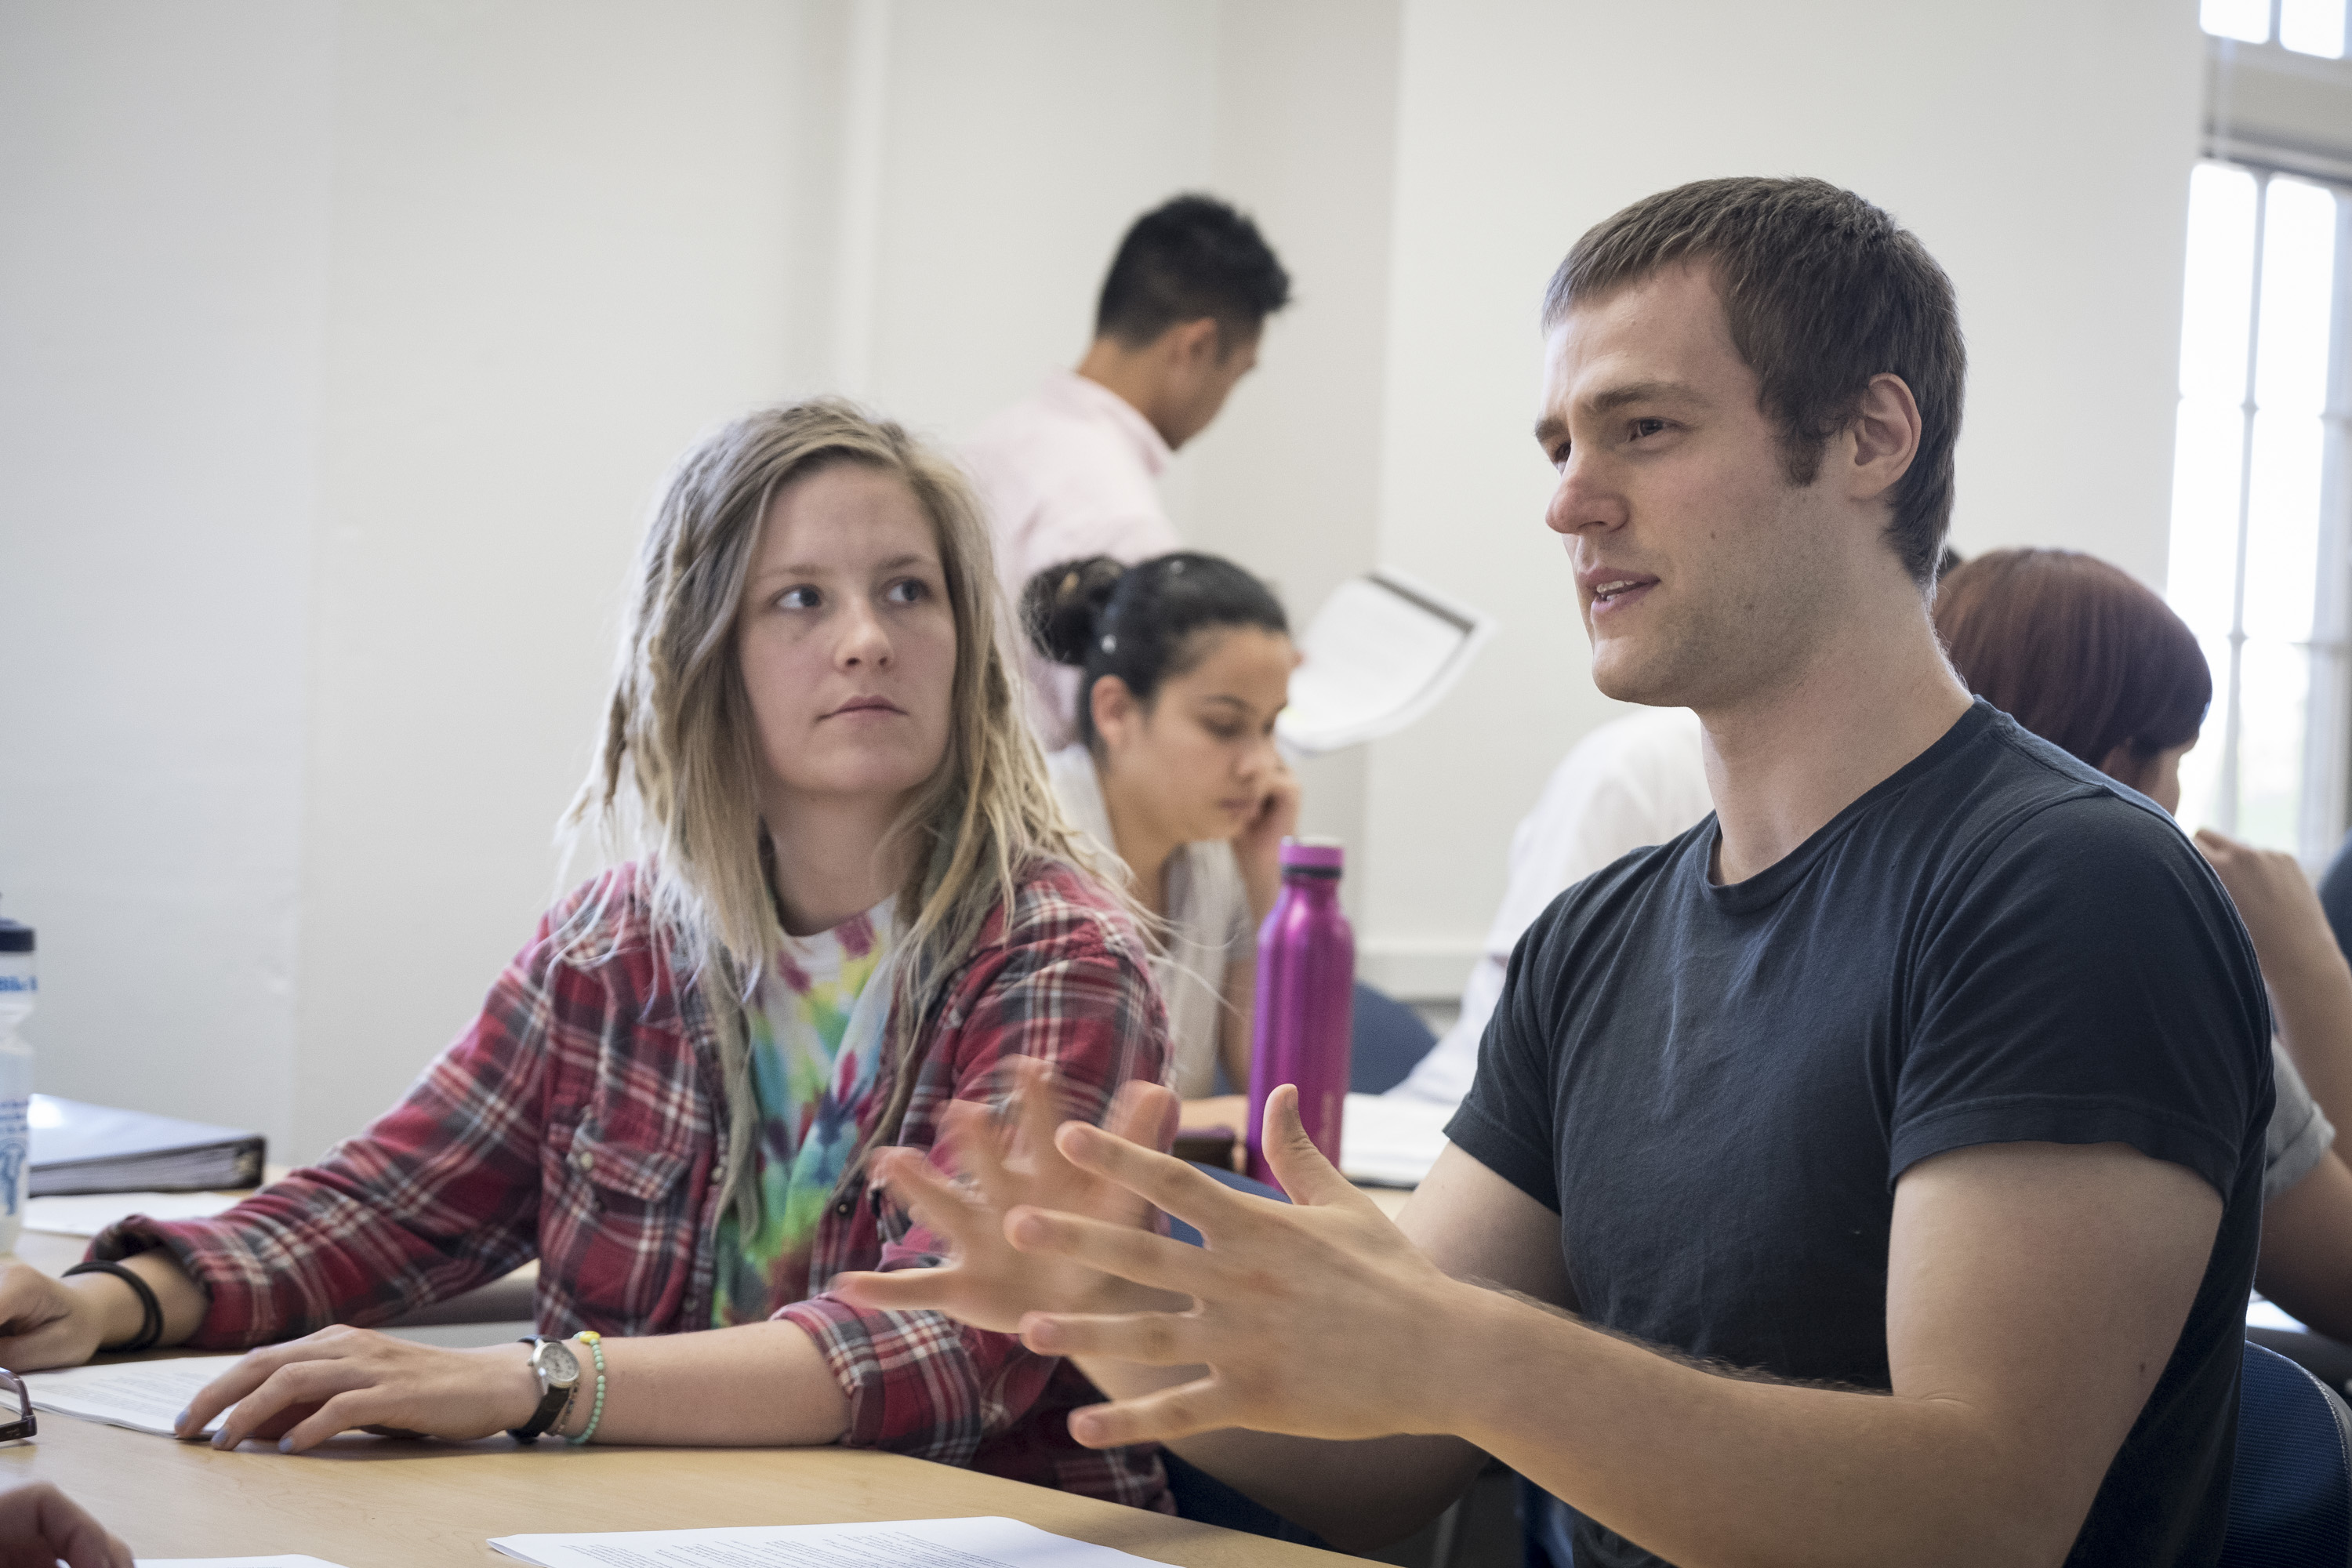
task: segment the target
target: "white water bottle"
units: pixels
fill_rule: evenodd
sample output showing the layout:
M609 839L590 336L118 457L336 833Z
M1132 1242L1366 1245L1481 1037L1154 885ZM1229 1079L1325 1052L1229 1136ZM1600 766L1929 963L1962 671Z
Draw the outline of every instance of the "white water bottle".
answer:
M33 1084L34 1051L18 1031L22 1023L33 1011L37 995L33 928L0 917L0 1254L12 1253L22 1226L28 1184L29 1151L28 1110Z

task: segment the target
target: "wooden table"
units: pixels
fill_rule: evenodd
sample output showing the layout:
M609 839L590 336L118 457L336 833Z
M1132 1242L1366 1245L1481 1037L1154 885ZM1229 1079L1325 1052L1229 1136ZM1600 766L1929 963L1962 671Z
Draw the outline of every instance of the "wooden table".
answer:
M502 1437L471 1445L346 1436L299 1458L253 1446L234 1453L45 1413L32 1442L0 1448L0 1486L35 1479L56 1482L145 1558L309 1553L348 1568L513 1564L486 1545L488 1538L514 1533L817 1523L998 1515L1182 1568L1318 1568L1358 1560L894 1455L849 1449L657 1449L538 1444L525 1449Z
M508 1564L485 1543L489 1537L530 1532L819 1523L998 1514L1181 1568L1307 1568L1358 1560L895 1455L848 1449L658 1449L540 1444L522 1449L504 1437L467 1445L348 1436L300 1458L253 1445L233 1454L44 1412L32 1443L0 1447L0 1486L35 1479L55 1481L146 1558L308 1553L348 1568L421 1568L429 1564ZM25 1231L16 1255L54 1274L80 1258L85 1238ZM474 1293L496 1317L529 1316L529 1279L510 1278Z

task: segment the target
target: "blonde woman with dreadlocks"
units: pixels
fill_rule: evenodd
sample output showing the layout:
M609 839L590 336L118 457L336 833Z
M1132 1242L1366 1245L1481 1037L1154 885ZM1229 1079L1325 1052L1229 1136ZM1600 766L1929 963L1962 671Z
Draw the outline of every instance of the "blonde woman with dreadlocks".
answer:
M260 1437L299 1452L350 1428L647 1444L872 1445L1135 1504L1165 1506L1155 1449L1092 1453L1068 1440L1064 1413L1098 1397L1072 1366L933 1314L857 1310L824 1290L835 1273L930 1262L932 1236L866 1179L868 1152L887 1144L930 1148L946 1123L1003 1100L1021 1058L1050 1065L1083 1117L1100 1119L1121 1082L1162 1076L1166 1030L1141 942L1115 894L1080 868L1001 660L984 528L956 471L899 429L830 401L744 417L692 451L673 476L647 537L600 760L572 814L642 851L561 903L495 986L478 1020L366 1131L213 1220L166 1223L133 1216L95 1240L90 1270L57 1280L18 1265L0 1276L0 1363L23 1371L152 1343L257 1349L197 1396L178 1425L189 1438L225 1411L217 1447ZM461 1293L537 1257L539 1341L473 1351L419 1346L359 1327Z

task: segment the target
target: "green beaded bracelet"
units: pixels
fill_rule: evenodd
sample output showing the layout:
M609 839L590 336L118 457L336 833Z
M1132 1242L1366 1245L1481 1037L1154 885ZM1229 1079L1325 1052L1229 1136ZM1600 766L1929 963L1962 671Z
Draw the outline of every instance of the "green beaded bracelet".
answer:
M585 1343L592 1352L596 1371L595 1395L589 1422L580 1434L566 1440L573 1446L583 1446L591 1440L600 1422L605 1396L605 1362L601 1347L601 1335L593 1331L583 1331L573 1336L575 1340Z

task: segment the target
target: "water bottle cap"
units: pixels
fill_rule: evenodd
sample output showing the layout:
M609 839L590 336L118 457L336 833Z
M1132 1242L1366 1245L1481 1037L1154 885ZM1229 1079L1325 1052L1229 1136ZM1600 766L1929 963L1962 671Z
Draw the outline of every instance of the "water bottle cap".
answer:
M0 953L31 953L36 951L34 929L12 920L0 917Z
M1344 866L1344 845L1337 839L1316 837L1285 837L1280 847L1279 863L1286 871L1294 870L1330 877L1339 877Z

